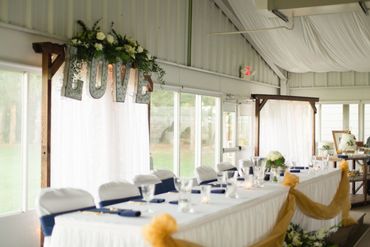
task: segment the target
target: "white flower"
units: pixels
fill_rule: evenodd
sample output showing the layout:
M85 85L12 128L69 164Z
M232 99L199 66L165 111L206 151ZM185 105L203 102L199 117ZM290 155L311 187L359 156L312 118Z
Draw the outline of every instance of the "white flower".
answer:
M77 44L77 39L72 39L71 42L73 44Z
M318 239L324 239L326 237L326 233L325 229L321 228L323 229L318 230L316 233L317 240Z
M350 134L346 133L342 135L340 140L339 147L337 147L341 150L355 150L356 148L356 140L354 136Z
M141 53L145 50L140 46L138 46L137 51L139 53Z
M149 53L147 53L147 56L148 60L151 60L152 58L151 54Z
M126 38L128 42L129 42L131 46L136 46L136 39L135 41L132 37L128 37Z
M106 36L105 35L103 32L97 32L96 37L98 40L104 40Z
M294 236L292 240L292 244L295 246L301 246L302 244L302 243L298 234Z
M111 44L113 44L115 40L113 36L109 34L108 34L106 38L108 43Z
M281 153L277 151L272 151L267 155L267 159L271 161L274 161L279 159L283 157Z
M135 48L129 45L124 45L124 48L127 53L133 58L135 58L135 54L136 54Z
M99 51L103 50L103 45L99 43L95 43L95 45L94 46L97 51Z

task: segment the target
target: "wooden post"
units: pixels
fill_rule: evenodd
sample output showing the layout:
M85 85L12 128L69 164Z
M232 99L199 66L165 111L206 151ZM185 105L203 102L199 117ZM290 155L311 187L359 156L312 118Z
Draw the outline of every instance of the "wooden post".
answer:
M64 62L65 58L65 53L63 45L55 44L49 42L45 42L41 43L33 43L33 48L36 53L42 53L42 93L41 126L42 126L41 133L41 188L50 187L50 179L51 169L50 159L51 149L50 145L51 143L51 117L52 95L52 78L57 71ZM43 240L44 238L41 230L40 240L41 240L40 246L43 246ZM55 57L53 60L53 55Z
M313 111L313 129L312 138L313 142L312 147L312 153L315 154L315 148L316 150L315 141L316 130L315 127L315 116L317 112L316 108L315 103L319 101L319 98L308 97L292 96L279 95L257 94L252 94L251 97L256 100L255 110L256 124L256 137L255 152L255 156L259 156L260 152L260 113L263 107L269 99L275 100L298 101L304 101L310 103L311 106Z

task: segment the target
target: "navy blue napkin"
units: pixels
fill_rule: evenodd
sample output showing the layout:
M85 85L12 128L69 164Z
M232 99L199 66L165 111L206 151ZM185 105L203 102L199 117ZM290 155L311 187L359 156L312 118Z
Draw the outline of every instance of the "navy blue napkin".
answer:
M223 194L227 191L224 189L215 189L210 191L212 192L211 193L219 194Z
M264 181L269 181L270 179L270 174L265 174Z
M242 177L238 177L237 180L239 181L243 181L246 180Z
M141 211L137 211L129 209L121 209L111 210L108 208L98 208L89 210L86 211L97 212L112 214L116 214L120 216L129 217L137 217L141 216Z
M201 191L197 189L193 189L192 188L191 193L198 194L202 193L201 192Z
M178 203L178 201L176 200L174 201L169 201L170 204L174 204L177 205Z
M289 169L295 170L300 169L298 170L308 169L308 167L302 166L294 166Z
M226 184L209 184L213 187L226 187Z
M165 202L165 199L159 198L155 198L151 200L150 203L161 203ZM135 199L130 201L141 202L146 202L145 200L141 199Z
M302 171L299 169L290 169L290 172L293 173L299 173Z

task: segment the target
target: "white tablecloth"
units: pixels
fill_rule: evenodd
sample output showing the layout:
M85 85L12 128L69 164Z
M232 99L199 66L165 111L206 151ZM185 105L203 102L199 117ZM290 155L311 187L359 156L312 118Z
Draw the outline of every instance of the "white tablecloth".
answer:
M210 204L200 204L200 194L192 194L192 200L194 204L194 213L181 213L177 211L177 205L168 204L168 201L177 199L177 194L173 193L162 194L155 197L167 199L165 203L149 205L156 212L152 214L144 214L138 218L132 218L106 214L100 215L79 212L63 215L56 217L56 222L51 239L51 247L100 247L104 246L115 247L134 247L149 246L144 240L142 232L143 226L150 223L152 216L168 213L175 217L179 226L179 230L175 235L175 237L189 240L204 246L221 247L227 246L231 247L248 246L259 240L263 239L271 230L275 223L279 211L288 194L288 188L280 184L266 183L264 188L249 190L242 188L238 189L239 199L230 199L220 194L212 194ZM316 201L328 204L334 195L340 180L340 170L331 170L312 177L304 173L299 174L301 181L297 188ZM323 227L329 227L339 222L340 216L332 220L325 221L313 220L297 211L292 221L298 223L308 230L314 230ZM147 206L128 203L115 204L114 207L142 210Z

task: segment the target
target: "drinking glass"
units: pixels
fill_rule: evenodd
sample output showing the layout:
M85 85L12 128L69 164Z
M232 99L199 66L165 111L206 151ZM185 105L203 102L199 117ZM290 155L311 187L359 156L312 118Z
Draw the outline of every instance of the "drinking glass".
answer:
M201 203L208 203L210 200L210 196L211 186L209 185L202 185L200 186L201 194Z
M152 200L154 196L154 191L155 185L153 184L147 184L145 185L141 185L141 189L143 198L146 202L147 208L145 211L149 213L152 213L153 211L150 207L150 200Z
M181 178L175 177L174 180L174 185L175 189L179 192L181 189L181 185L182 183Z
M226 183L227 186L225 196L229 198L238 198L237 189L236 179L235 181L232 177L231 179L228 179Z

